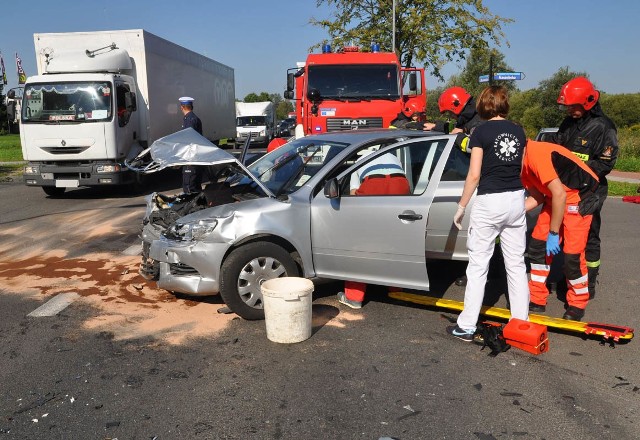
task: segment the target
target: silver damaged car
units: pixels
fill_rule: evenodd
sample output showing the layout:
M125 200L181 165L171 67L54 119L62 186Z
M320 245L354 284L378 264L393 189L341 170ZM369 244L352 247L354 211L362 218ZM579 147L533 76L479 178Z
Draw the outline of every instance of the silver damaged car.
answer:
M215 170L210 182L199 195L170 197L155 193L148 197L148 207L144 222L141 273L161 288L189 295L220 295L231 310L245 319L264 319L261 283L275 277L293 276L347 280L429 291L428 261L434 259L467 260L466 244L468 223L459 231L452 221L469 166L469 156L454 145L456 136L408 130L354 130L303 137L290 142L247 165L212 145L194 147L194 138L167 148L157 150L159 168L187 163L208 165ZM353 189L366 169L390 156L396 165L395 175L405 175L409 190L401 195L355 195Z

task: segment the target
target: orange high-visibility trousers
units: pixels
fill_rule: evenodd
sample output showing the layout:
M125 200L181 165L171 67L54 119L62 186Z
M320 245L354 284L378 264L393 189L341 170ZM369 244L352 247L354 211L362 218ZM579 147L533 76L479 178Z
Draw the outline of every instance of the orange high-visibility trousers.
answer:
M584 310L589 302L588 279L585 252L592 215L583 216L578 213L578 205L567 205L565 211L559 233L563 251L565 255L564 266L564 272L567 282L567 304ZM531 274L529 284L531 302L541 305L546 305L549 292L546 284L553 256L546 257L546 242L549 231L549 224L551 217L551 203L545 203L540 214L532 235L528 250L531 266Z

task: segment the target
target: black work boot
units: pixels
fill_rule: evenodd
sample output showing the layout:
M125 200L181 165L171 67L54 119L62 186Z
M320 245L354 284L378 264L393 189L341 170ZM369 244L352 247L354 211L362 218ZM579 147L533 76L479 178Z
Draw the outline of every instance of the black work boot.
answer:
M568 306L562 318L565 319L570 320L579 321L584 317L585 311L586 310L573 306Z
M599 273L599 267L588 267L588 281L589 299L593 299L594 298L596 293L596 289L597 277Z
M466 286L467 284L467 279L466 275L460 277L455 280L455 285L458 286Z

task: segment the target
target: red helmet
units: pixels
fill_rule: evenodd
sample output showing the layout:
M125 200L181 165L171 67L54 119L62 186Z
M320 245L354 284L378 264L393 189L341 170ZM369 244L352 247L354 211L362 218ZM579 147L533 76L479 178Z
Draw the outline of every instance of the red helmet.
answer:
M456 115L460 115L462 110L471 98L471 96L464 88L455 86L457 87L451 87L445 90L439 97L438 102L440 113L444 113L446 111L450 111Z
M414 101L410 101L406 103L404 109L403 107L403 112L405 116L410 117L414 114L417 113L421 113L425 111L424 107L420 108L422 107L416 102Z
M565 105L573 105L577 104L582 106L587 111L591 109L597 102L599 98L599 93L588 79L584 77L576 77L563 85L557 100L558 104Z

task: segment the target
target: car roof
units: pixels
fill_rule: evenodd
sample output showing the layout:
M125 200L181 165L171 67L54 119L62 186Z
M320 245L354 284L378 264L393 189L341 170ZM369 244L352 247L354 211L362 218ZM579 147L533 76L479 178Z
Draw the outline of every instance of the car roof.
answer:
M444 133L423 131L406 129L359 129L357 130L339 131L306 136L303 138L310 141L317 140L317 142L328 141L338 142L350 144L365 142L377 139L385 139L403 137L408 137L412 138L419 137L429 137L438 135L445 136ZM456 135L446 135L452 137Z

